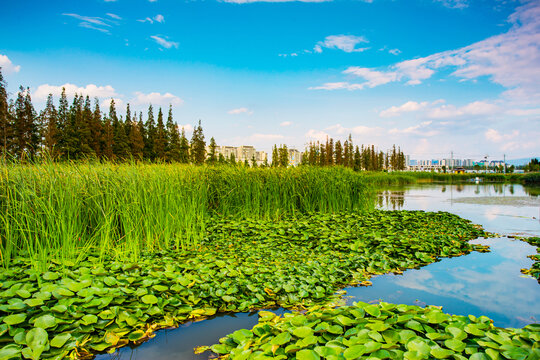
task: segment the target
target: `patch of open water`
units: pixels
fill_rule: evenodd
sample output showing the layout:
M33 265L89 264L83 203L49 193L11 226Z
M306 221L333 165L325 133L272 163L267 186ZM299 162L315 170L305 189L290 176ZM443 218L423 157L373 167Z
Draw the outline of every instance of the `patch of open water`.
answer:
M373 287L346 287L348 304L357 301L372 302L382 300L388 302L411 304L423 306L427 304L443 306L444 312L463 315L472 314L477 316L485 315L493 319L496 326L507 327L521 327L530 323L540 322L540 287L535 279L520 274L520 268L529 268L533 262L526 256L537 252L535 248L523 242L503 236L499 238L479 239L474 242L491 246L491 253L474 252L462 257L447 258L419 269L409 270L402 275L387 274L372 278ZM388 188L379 194L378 205L382 209L401 210L449 211L481 225L488 231L504 235L513 234L540 236L540 205L537 188L527 188L520 185L500 184L460 184L454 185L423 184ZM189 359L208 359L209 353L196 355L192 352L195 346L216 344L220 338L238 329L253 327L258 321L255 313L221 314L208 320L185 324L176 329L157 331L156 337L135 348L122 348L112 354L98 355L98 360ZM282 314L284 309L273 311Z

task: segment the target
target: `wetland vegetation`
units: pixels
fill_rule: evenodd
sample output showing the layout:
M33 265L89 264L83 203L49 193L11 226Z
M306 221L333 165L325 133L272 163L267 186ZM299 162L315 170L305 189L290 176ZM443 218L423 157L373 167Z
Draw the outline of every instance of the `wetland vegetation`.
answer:
M401 272L426 265L444 257L460 256L474 250L487 251L485 246L472 244L467 241L489 235L466 219L446 212L374 210L376 176L340 167L326 168L310 167L288 168L199 167L177 164L73 164L6 165L0 175L0 228L2 265L0 279L0 359L61 359L65 357L85 358L129 344L137 344L151 337L157 329L173 327L190 320L205 318L219 312L240 312L278 307L301 310L340 311L321 308L337 299L339 289L349 285L368 285L371 275ZM324 330L317 341L283 354L275 348L272 356L305 359L336 355L317 348L338 335ZM379 346L377 355L401 356L408 351L418 358L427 354L422 343L412 350L405 348ZM420 340L442 355L462 352L443 346L444 337ZM521 330L504 330L516 348L524 333L534 337L537 327ZM229 350L236 358L231 342L211 349L223 355ZM375 305L390 319L398 307ZM269 352L248 347L254 357L267 358ZM410 333L396 326L393 330L411 340ZM447 316L445 321L457 326L459 321ZM430 328L442 333L446 324ZM353 320L356 327L367 323L363 320ZM522 350L498 348L513 354ZM351 347L361 344L338 340ZM359 328L348 334L366 334ZM421 337L421 330L407 328ZM386 323L386 317L372 321Z

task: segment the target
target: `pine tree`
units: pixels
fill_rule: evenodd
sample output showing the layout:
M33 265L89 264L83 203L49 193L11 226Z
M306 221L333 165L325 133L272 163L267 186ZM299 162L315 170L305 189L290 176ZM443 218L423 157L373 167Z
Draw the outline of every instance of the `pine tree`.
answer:
M7 84L4 79L0 68L0 156L6 156L9 154L12 137L12 129L11 118L9 110L9 106L7 88Z
M286 145L284 145L279 148L279 165L282 167L287 167L289 163L289 158L288 149Z
M335 164L338 165L343 165L343 149L340 141L338 139L335 144Z
M236 164L236 158L234 153L231 153L229 158L228 163L233 166L237 165Z
M279 155L277 147L275 144L272 150L272 162L271 166L273 167L277 167L279 164Z
M181 133L180 137L179 158L179 162L182 163L189 163L190 155L190 148L188 140L185 134L185 131L183 127Z
M40 116L42 125L42 138L44 149L51 158L55 159L58 155L58 150L57 146L58 142L58 114L54 105L53 100L53 95L49 93L47 100L46 107L42 112Z
M114 133L112 124L109 116L105 116L103 126L103 156L108 160L114 160L113 143Z
M21 86L15 103L14 134L14 153L21 159L26 157L33 158L36 153L39 140L38 127L36 119L37 117L31 101L29 88L25 89Z
M330 166L332 166L334 163L334 142L332 138L328 139L327 137L326 146L326 158L325 165Z
M59 100L58 113L58 121L57 125L58 129L58 152L60 156L64 159L68 157L67 141L66 134L66 129L68 125L69 119L69 107L67 98L65 88L62 88L62 92Z
M94 109L92 113L91 128L90 126L91 134L91 138L90 145L95 155L99 158L101 158L103 154L103 126L99 104L99 99L96 97L94 100Z
M207 161L210 164L215 164L216 160L217 162L216 154L216 150L217 146L214 137L211 137L209 145L209 153Z
M81 143L78 132L77 125L81 121L82 115L82 104L80 100L82 96L79 98L78 94L75 94L72 105L70 106L65 125L64 124L63 135L65 158L70 159L78 159L80 155L80 147Z
M253 155L251 161L251 166L254 168L258 167L257 166L257 162L255 156L256 155Z
M164 126L162 109L160 107L158 113L157 124L156 135L154 145L154 151L158 159L164 161L166 157L166 148L168 147L167 140L167 134Z
M205 160L206 156L204 136L203 131L200 119L199 124L194 129L191 141L191 156L193 164L203 164Z
M180 161L180 134L178 130L178 126L174 123L172 113L172 105L170 105L169 110L166 127L168 136L168 146L166 151L167 155L166 156L168 161L172 161L176 162Z
M325 145L321 143L319 146L320 149L319 154L319 165L321 166L325 166L326 164L327 158L326 153L326 149Z
M129 158L130 154L130 150L127 136L125 132L125 127L123 121L119 119L116 112L114 99L111 99L109 110L109 117L112 123L113 131L113 144L112 144L114 159L125 159Z
M148 111L148 117L145 126L145 137L144 154L144 158L151 161L155 160L156 156L155 151L155 147L156 129L154 120L153 109L152 105L150 105Z
M144 126L142 118L142 113L140 113L139 121L135 121L136 119L136 113L132 122L132 126L130 127L131 131L129 135L129 141L132 155L135 159L142 160L143 156L144 144L144 136L143 132L144 130Z
M361 154L359 149L357 145L354 154L354 163L353 167L355 171L360 171L362 166L361 159Z
M96 155L92 146L92 130L91 130L93 119L93 115L91 107L91 103L90 99L87 95L86 97L83 109L77 125L77 134L80 140L81 145L80 146L81 156L85 158L90 157L95 157ZM82 103L82 95L80 100Z

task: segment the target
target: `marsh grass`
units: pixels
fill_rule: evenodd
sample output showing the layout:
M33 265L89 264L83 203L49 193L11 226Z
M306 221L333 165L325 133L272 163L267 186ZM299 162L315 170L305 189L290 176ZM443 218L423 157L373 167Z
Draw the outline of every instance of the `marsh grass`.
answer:
M160 250L196 248L206 235L205 225L209 217L216 214L244 218L279 219L282 215L317 211L330 212L364 209L374 206L373 191L364 176L345 168L264 168L191 166L178 164L154 164L134 163L128 164L70 163L58 164L45 162L38 164L2 164L0 174L0 260L7 269L13 257L20 256L30 258L35 269L43 272L51 262L72 265L92 254L103 260L105 254L123 260L136 261L143 252L152 252Z

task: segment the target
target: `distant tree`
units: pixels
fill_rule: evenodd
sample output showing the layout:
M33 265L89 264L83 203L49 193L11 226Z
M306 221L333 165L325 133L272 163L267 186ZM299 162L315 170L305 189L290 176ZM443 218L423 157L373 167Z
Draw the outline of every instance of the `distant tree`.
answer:
M129 158L130 150L127 136L125 132L125 127L122 120L118 118L115 107L114 99L111 99L109 110L109 118L112 124L113 138L112 144L113 154L114 159L125 159Z
M321 143L319 146L319 164L320 166L324 166L328 164L327 163L326 149L325 145Z
M257 162L255 156L256 155L253 155L251 161L251 166L254 168L258 167L257 166Z
M279 164L279 155L277 147L275 144L272 150L272 167L277 167Z
M353 167L355 171L360 171L362 168L362 164L361 153L358 147L359 146L356 146L354 154L354 165Z
M179 157L179 162L182 163L189 163L190 155L190 148L189 143L185 134L185 131L183 127L182 129L180 138Z
M90 145L98 158L101 158L103 154L103 124L101 115L101 111L99 105L99 99L96 97L94 100L94 109L92 114L91 127L91 138Z
M338 139L335 144L335 164L338 165L343 165L343 149L340 141Z
M214 137L211 137L209 145L209 152L207 162L210 164L215 164L216 160L217 162L216 151L217 146Z
M168 146L167 136L168 136L164 125L162 109L159 107L157 122L156 135L154 145L154 151L157 158L161 160L165 160L166 156L166 150Z
M68 146L67 141L68 141L66 133L69 122L69 106L65 90L65 88L62 88L61 97L60 95L58 110L58 121L57 125L58 131L58 152L64 159L68 157Z
M32 158L35 156L39 140L37 117L31 101L29 88L25 89L21 86L15 104L14 135L15 140L14 145L14 152L18 158L22 158L27 157Z
M57 146L58 142L58 114L54 105L53 100L53 95L49 93L47 100L45 109L41 113L40 117L42 126L42 138L44 149L47 154L53 158L56 158L58 155L58 150Z
M131 153L134 158L139 160L143 159L144 153L143 154L144 148L144 124L142 118L142 114L141 112L138 122L137 119L136 112L132 121L132 125L130 129L129 140L130 147L131 149Z
M168 137L166 153L167 160L172 162L176 162L180 161L180 135L177 124L173 120L172 109L172 105L170 105L168 115L166 126L167 133Z
M114 158L113 145L114 132L110 117L105 115L103 126L103 155L107 160L111 160Z
M194 164L202 164L205 162L206 154L206 149L205 151L206 144L204 138L203 130L201 124L201 120L199 120L198 126L195 127L193 133L191 141L191 159Z
M289 158L288 149L286 145L284 145L279 148L279 165L282 167L287 167L289 163Z
M76 127L77 131L76 132L80 142L80 148L81 156L85 158L91 157L95 157L96 154L92 146L92 132L93 114L91 106L91 102L90 97L86 96L82 110L78 115ZM82 104L82 95L79 100Z
M226 164L227 161L226 160L223 154L220 153L218 157L218 163L221 164Z
M9 103L7 89L7 84L4 79L2 73L0 66L0 155L5 156L9 154L12 136L12 129L11 118L9 110Z
M149 105L148 114L147 120L145 126L145 134L144 143L145 141L144 150L144 158L151 161L155 160L156 156L155 149L155 140L157 131L155 124L152 105Z
M229 164L235 166L236 164L236 158L234 153L231 153L228 161Z
M334 155L334 142L332 138L328 139L327 137L326 144L326 157L325 164L323 165L331 166L335 164Z

